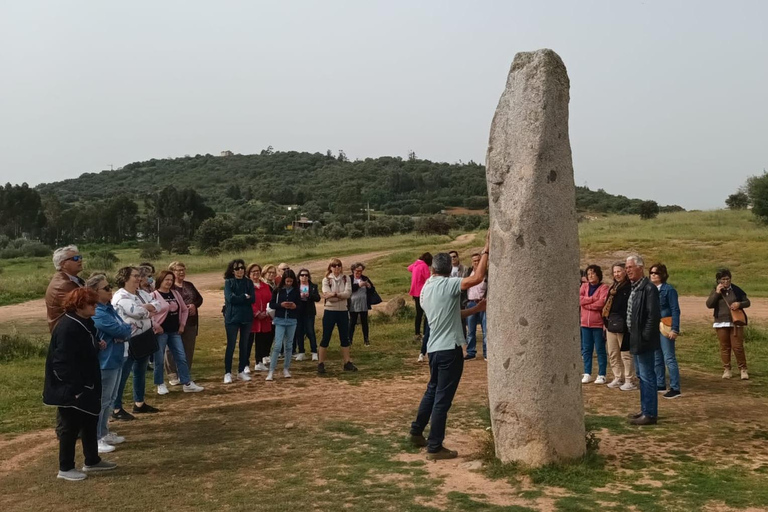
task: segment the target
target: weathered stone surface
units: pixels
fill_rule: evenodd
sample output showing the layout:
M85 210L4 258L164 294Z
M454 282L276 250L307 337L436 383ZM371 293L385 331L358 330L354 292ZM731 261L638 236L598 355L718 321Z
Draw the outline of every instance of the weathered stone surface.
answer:
M579 247L572 160L568 129L569 79L563 62L555 52L546 49L516 55L492 123L487 158L487 181L490 199L491 244L489 270L488 330L490 355L488 371L491 414L497 456L504 462L518 461L535 466L578 457L585 453L584 415L580 379L579 284Z
M395 297L387 302L383 309L384 313L389 316L393 316L406 307L405 299L401 297Z

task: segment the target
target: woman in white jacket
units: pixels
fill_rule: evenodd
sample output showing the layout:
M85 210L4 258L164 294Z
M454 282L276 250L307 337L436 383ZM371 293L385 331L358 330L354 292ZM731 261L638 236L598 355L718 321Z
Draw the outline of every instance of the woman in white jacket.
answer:
M167 308L167 303L160 302L150 294L140 289L141 274L137 267L123 267L116 273L116 281L120 289L113 295L112 304L120 317L132 327L132 338L152 329L152 317ZM129 343L125 343L125 361L112 417L118 420L130 420L134 417L123 409L122 398L129 374L133 371L133 393L134 405L132 410L133 414L155 413L160 411L144 402L147 369L149 356L135 359L128 352Z

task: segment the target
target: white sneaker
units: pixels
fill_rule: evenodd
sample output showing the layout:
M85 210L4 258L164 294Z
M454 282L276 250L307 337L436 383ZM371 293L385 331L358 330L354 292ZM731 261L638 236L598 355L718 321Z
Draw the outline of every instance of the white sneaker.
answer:
M197 385L194 381L190 381L189 383L184 385L183 388L183 392L188 392L186 393L195 392L200 392L204 390L204 387Z
M268 371L268 367L266 366L262 363L255 364L254 371Z
M417 362L423 362L424 360L424 355L420 353L418 357Z
M262 360L262 364L267 365L270 363L270 357L263 357Z
M742 369L740 372L741 376L741 380L749 380L749 377L748 372L746 369Z
M606 377L602 375L598 375L597 379L595 379L594 383L597 384L605 384L606 382Z
M66 480L71 481L80 481L86 479L87 475L84 473L74 469L67 471L58 471L57 478Z
M628 381L621 385L619 389L623 391L633 391L639 389L636 385L629 381Z
M265 380L268 381L273 381L273 372L269 372Z
M586 383L588 383L592 381L591 375L584 373L581 382L585 384Z
M105 436L101 439L105 442L112 445L116 445L125 442L126 438L118 435L114 432L110 432Z
M290 371L288 369L284 369L283 372L284 378L286 378L287 379L292 377Z
M223 383L226 384L232 383L232 377L231 373L226 373L223 380Z
M157 394L160 395L165 395L169 393L169 391L165 384L162 384L157 386Z
M246 382L251 380L251 377L247 374L244 372L240 372L242 373L238 373L237 376L238 380L245 381L247 381Z
M608 385L607 383L607 387L610 388L614 389L615 388L619 388L622 384L621 380L617 379L619 378L614 378Z
M109 444L102 439L98 441L98 453L109 453L115 451L115 447Z
M298 361L303 361L307 358L306 357L304 353L300 353L296 355L295 360Z
M730 369L725 369L722 376L723 379L728 379L732 378L732 373Z
M242 374L243 373L246 374L250 374L250 370L249 366L246 366L243 370Z
M318 354L316 353L312 353L312 357L311 360L314 361L318 361Z
M168 376L169 380L168 383L172 386L176 386L180 384L181 383L179 379L178 378L177 374L169 374Z

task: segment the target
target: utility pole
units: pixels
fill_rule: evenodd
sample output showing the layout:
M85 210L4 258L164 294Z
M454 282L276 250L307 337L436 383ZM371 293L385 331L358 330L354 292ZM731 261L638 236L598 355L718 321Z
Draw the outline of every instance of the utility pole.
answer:
M370 202L367 202L367 221L370 222Z

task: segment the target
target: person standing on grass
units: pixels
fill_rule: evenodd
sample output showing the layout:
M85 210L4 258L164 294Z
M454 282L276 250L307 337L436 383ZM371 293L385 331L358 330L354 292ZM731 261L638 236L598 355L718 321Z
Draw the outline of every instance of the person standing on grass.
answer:
M631 255L626 260L625 268L631 284L630 295L628 299L627 319L627 329L631 354L635 356L635 364L640 382L640 390L641 410L629 416L630 423L636 425L651 425L657 423L658 411L658 399L656 386L655 361L654 353L660 346L659 329L660 317L659 292L657 288L644 274L644 261L639 255Z
M420 293L425 283L430 276L430 267L432 263L432 255L428 252L424 252L415 262L408 266L408 270L411 274L411 285L409 293L413 298L416 310L415 325L415 332L414 339L417 342L422 340L422 320L427 323L420 301Z
M166 346L174 356L178 371L178 378L183 386L183 392L189 393L204 391L203 387L199 386L192 380L187 363L181 336L185 329L188 316L188 309L180 293L174 289L175 278L171 270L163 270L158 273L156 280L156 288L152 296L159 302L165 302L167 307L152 318L153 327L158 343L158 349L155 355L156 364L154 370L154 381L159 395L167 395L169 391L164 382L164 365L159 363L165 358Z
M254 286L251 280L246 278L245 273L246 269L245 262L241 259L235 259L229 263L224 275L225 282L224 293L225 302L224 313L224 319L227 342L225 356L225 373L223 381L225 384L232 383L232 362L239 333L239 354L238 379L244 381L251 381L250 376L244 372L246 361L246 356L253 319Z
M286 269L278 286L273 292L269 307L275 310L274 324L275 330L275 342L272 350L269 371L265 381L272 381L274 372L280 354L285 346L284 368L283 372L284 378L291 378L290 368L294 337L297 323L298 304L300 300L299 291L295 274L292 270Z
M266 311L272 296L272 290L267 283L262 280L261 265L254 263L249 265L246 271L248 278L252 281L254 288L254 301L252 305L253 319L249 341L246 353L246 359L244 371L249 368L250 363L249 359L251 350L253 347L255 359L254 371L267 371L268 367L263 362L265 358L269 356L273 333L272 319Z
M162 311L166 306L156 300L148 293L139 288L142 282L141 271L135 267L123 267L117 271L116 282L119 287L118 291L113 295L112 304L122 320L132 326L131 338L142 336L149 336L152 331L152 317ZM133 416L123 409L122 399L128 378L133 371L133 395L134 405L132 410L133 414L156 413L160 411L156 408L151 406L145 402L146 371L148 366L149 356L136 359L130 353L125 360L116 397L112 418L118 420L133 420Z
M316 307L316 303L320 301L320 293L317 285L312 282L310 273L308 269L304 268L299 271L299 288L300 298L297 319L297 326L295 338L295 342L297 354L295 358L296 362L305 360L305 348L304 341L305 335L309 340L312 357L312 361L318 361L316 336L315 329Z
M196 340L199 330L199 309L203 303L203 298L192 282L186 281L186 265L178 260L170 263L168 269L174 273L174 288L182 296L184 304L188 307L188 316L184 331L181 336L188 368L191 372L195 350ZM165 358L165 371L168 375L170 385L174 386L180 384L177 367L171 351L166 351Z
M608 286L602 283L603 274L600 266L592 264L586 268L587 283L582 284L580 288L580 314L581 336L581 350L583 359L584 371L581 383L590 383L591 379L593 350L597 352L598 366L598 376L595 380L595 384L606 384L607 362L606 345L604 335L604 325L602 317L602 312L608 296L609 291Z
M371 297L375 292L375 288L369 278L362 274L366 267L361 263L354 263L351 267L352 274L350 277L352 284L352 294L350 298L349 310L350 322L350 345L352 345L356 326L359 317L363 334L365 346L370 346L369 333L369 310L371 310Z
M467 344L465 360L472 360L476 358L477 326L480 325L483 337L483 357L487 362L486 319L485 311L481 311L467 317ZM477 305L481 300L485 299L487 292L487 275L480 283L466 290L468 301L465 307L470 309ZM470 276L476 272L481 258L481 253L474 253L472 256L472 269L470 272Z
M669 276L666 265L658 263L651 266L649 273L650 279L659 291L660 311L661 318L660 329L660 348L655 351L655 369L657 381L657 390L665 393L661 396L666 399L672 399L681 397L680 374L675 352L675 341L680 331L680 310L677 291L667 282ZM669 370L670 389L666 390L666 369Z
M742 289L732 283L732 275L728 269L719 269L716 274L717 285L712 291L706 301L706 306L714 311L714 328L720 344L720 354L724 369L723 380L732 378L731 365L731 350L735 356L739 367L742 380L749 380L744 345L744 329L748 321L746 314L743 310L749 307L751 303L746 294ZM741 310L744 316L743 323L734 321L732 313Z
M125 438L109 430L108 425L110 411L114 404L116 399L124 363L128 356L128 342L131 336L131 326L121 319L111 304L112 294L111 288L104 274L94 274L86 282L86 287L97 293L98 297L95 313L92 318L97 331L97 336L103 347L98 355L100 367L102 385L101 406L97 429L98 449L99 453L108 453L115 450L114 445L125 442Z
M53 256L53 264L57 272L52 278L46 290L45 299L49 332L53 332L57 322L65 313L63 302L68 293L86 284L78 275L83 269L83 260L75 244L55 249Z
M412 443L417 446L426 446L428 460L451 459L457 457L458 453L443 446L447 416L462 375L464 362L462 346L466 343L461 327L461 317L474 314L485 309L485 300L472 308L461 311L461 292L479 284L484 280L488 262L489 238L487 240L474 275L465 278L451 277L451 259L447 253L440 253L435 256L432 265L434 275L425 283L421 295L421 303L430 322L430 337L427 350L430 368L430 378L427 388L421 401L415 421L411 425L410 434ZM424 438L423 432L429 422L431 428L428 439Z
M609 290L607 299L602 314L606 332L606 345L609 359L614 378L607 386L611 388L618 388L623 391L632 391L637 389L633 358L629 352L629 338L625 335L628 298L631 291L630 281L627 277L624 261L613 264L612 271L614 282Z
M98 351L105 346L99 341L93 319L99 294L88 288L79 288L70 292L62 303L65 313L59 320L52 334L46 360L43 399L45 405L57 407L61 420L59 443L59 469L57 478L73 481L84 480L89 472L113 470L118 466L99 457L97 436L99 415L101 408L102 385ZM85 461L81 471L75 470L75 449L78 436L80 434Z
M353 364L350 358L349 321L347 302L351 295L351 280L344 274L341 261L337 258L332 258L328 266L326 275L322 282L322 297L324 301L324 314L322 322L323 334L319 349L319 361L317 369L318 374L326 374L325 361L330 340L334 327L338 328L342 357L344 362L343 370L355 372L359 369Z

